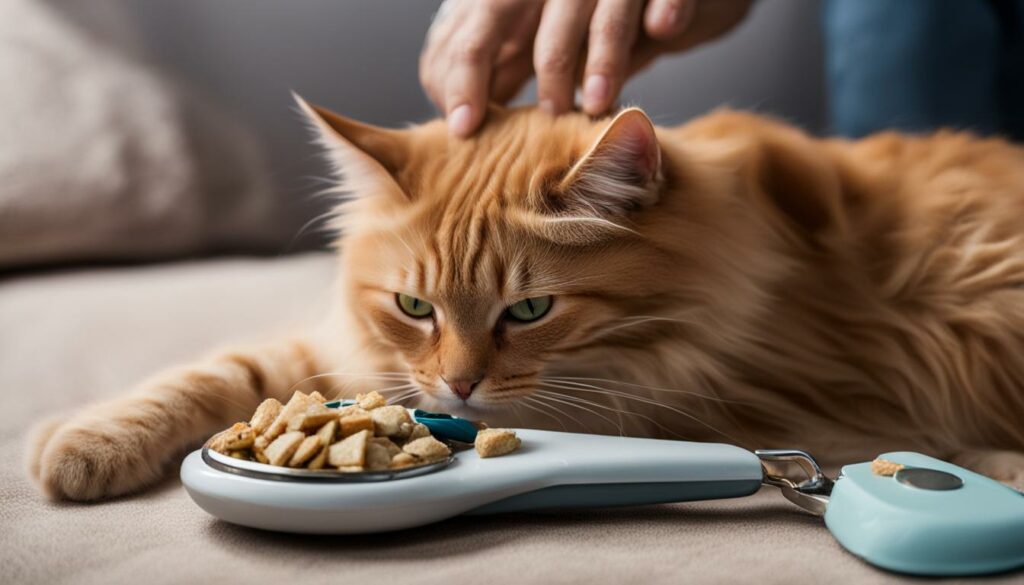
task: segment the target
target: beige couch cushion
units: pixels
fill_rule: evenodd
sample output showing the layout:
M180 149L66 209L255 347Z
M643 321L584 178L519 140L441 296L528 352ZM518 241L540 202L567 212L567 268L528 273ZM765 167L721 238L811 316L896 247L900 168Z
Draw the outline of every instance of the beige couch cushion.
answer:
M842 551L819 520L795 508L771 490L740 500L621 509L461 518L401 533L350 537L314 537L269 533L232 526L213 519L191 502L175 476L143 495L94 505L58 504L43 501L26 479L22 457L24 433L32 421L50 413L118 393L158 368L191 358L227 341L270 333L314 318L326 306L332 269L330 257L315 255L267 261L237 260L27 276L0 284L0 583L224 583L325 584L443 583L447 584L602 583L884 583L904 580L871 568ZM991 583L1021 582L1019 572L987 581Z
M118 25L118 12L110 0L80 3L45 0L7 0L0 4L0 269L67 262L153 259L228 249L280 248L282 239L273 220L278 202L273 199L263 157L252 133L190 91L161 75L128 41L113 41L127 35Z

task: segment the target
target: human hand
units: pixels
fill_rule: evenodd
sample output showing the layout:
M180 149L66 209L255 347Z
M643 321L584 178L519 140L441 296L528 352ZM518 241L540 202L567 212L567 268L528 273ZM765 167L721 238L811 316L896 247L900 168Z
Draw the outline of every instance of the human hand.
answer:
M420 79L430 98L446 116L452 133L463 138L473 133L483 120L488 100L503 103L515 96L534 72L537 77L538 106L554 115L573 109L576 84L583 84L583 112L600 116L613 105L627 78L666 52L681 51L717 37L737 24L747 11L752 0L545 0L446 0L430 30L420 60Z

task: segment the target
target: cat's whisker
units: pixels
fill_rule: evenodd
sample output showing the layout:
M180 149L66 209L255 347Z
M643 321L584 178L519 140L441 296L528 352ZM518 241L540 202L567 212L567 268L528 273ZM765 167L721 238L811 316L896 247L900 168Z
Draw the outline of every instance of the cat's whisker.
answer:
M541 396L545 396L553 400L564 401L568 404L589 412L606 420L618 429L620 436L625 434L625 429L622 419L622 414L644 417L638 413L626 410L573 396L544 387L545 388L538 388L535 392ZM618 421L613 420L605 416L598 412L591 410L588 406L612 412L617 416ZM654 420L649 422L657 424Z
M403 392L397 396L389 397L388 401L390 405L391 404L397 404L409 399L413 398L417 396L421 393L418 388L414 388Z
M409 387L403 390L395 390L395 396L389 398L397 398L397 395L403 395L409 393L415 394L423 392L421 388L417 385L414 384Z
M590 400L556 391L545 386L544 389L539 389L535 392L551 395L556 395L563 399L570 401L588 405L597 408L613 412L621 417L623 414L628 416L641 418L647 421L661 430L680 439L686 440L690 438L669 428L650 417L641 413L629 410L619 407L614 407Z
M625 436L624 425L622 419L623 413L635 416L639 414L615 407L605 405L592 401L569 395L545 387L535 390L536 394L547 397L549 399L558 401L592 413L606 420L618 429L620 436ZM610 411L616 415L618 422L612 420L589 408L583 405L588 405L601 409ZM650 422L657 424L654 420Z
M393 381L408 380L410 374L403 372L377 372L365 373L343 372L326 372L304 378L294 383L287 389L287 393L291 393L298 387L310 381L330 377L341 377L346 376L354 378L359 378L371 380ZM332 387L330 391L334 391L340 385L347 382L343 381L336 386Z
M284 256L309 229L309 233L330 233L335 231L335 227L329 223L338 217L339 211L336 206L331 206L328 210L314 217L302 225L289 241L280 254ZM314 198L325 198L331 195L337 195L341 190L336 180L327 177L307 176L306 180L312 183L318 183L323 186L312 193ZM324 221L324 225L320 226L313 230L313 226Z
M556 397L554 393L548 393L536 389L532 397L544 403L549 407L563 413L573 420L579 422L576 418L550 403L554 402L573 407L590 413L607 421L618 429L620 437L624 435L624 431L623 427L603 415L584 406L563 400L560 396ZM579 424L588 432L592 432L588 426L580 422Z
M281 255L287 254L299 239L308 233L312 234L320 232L324 233L333 232L333 227L327 221L337 218L337 209L332 209L316 216L303 224L282 250ZM318 227L317 230L312 230L313 226L321 222L326 222L323 226Z
M656 400L607 389L581 387L577 386L552 386L548 385L547 388L555 388L575 392L587 392L605 395L611 397L616 397L667 410L683 416L716 433L738 444L742 444L742 441L710 424L693 414ZM639 413L631 412L635 416L639 416L651 422L664 431L680 436L679 434L658 422L652 418Z
M397 392L411 389L416 385L409 383L403 384L375 390L385 396L390 392ZM340 399L341 393L337 388L342 384L339 384L332 388L328 397L328 401L332 401Z
M340 396L342 392L340 389L346 382L342 381L332 386L328 391L326 395L329 401L336 400Z
M739 445L744 444L739 439L727 433L704 421L692 414L656 400L623 392L575 382L556 381L544 381L549 388L553 386L559 389L582 392L588 392L613 396L635 401L671 411L693 421Z
M400 377L409 378L409 372L393 371L357 372L343 372L336 371L332 372L325 372L308 377L313 378L339 376L364 377L367 378L395 378Z
M638 412L633 411L617 406L612 407L595 401L591 401L575 396L554 392L566 400L583 404L587 404L600 409L612 412L619 416L625 415L629 417L642 419L666 434L682 440L691 440L692 438L678 432L660 423L651 417Z
M395 393L413 389L418 389L417 384L406 384L404 385L396 386L375 390L385 396L390 393Z
M336 400L342 393L341 387L345 385L347 382L346 380L342 380L329 388L326 394L327 399L331 401Z
M541 379L564 382L599 382L643 389L651 391L680 394L710 401L730 404L745 405L749 405L749 402L738 401L681 389L659 387L630 382L602 378L592 377L557 376L545 376Z
M578 405L568 403L563 400L563 396L555 392L543 391L538 385L528 397L547 402L555 402L579 408ZM582 410L588 411L595 416L603 419L621 432L621 428L613 420L609 419L598 413L583 408ZM552 405L548 404L549 407L556 408Z
M585 424L571 414L551 403L548 400L536 395L524 396L520 399L528 401L539 406L553 410L559 414L569 419L578 425L581 430L588 432L592 432L589 426Z
M327 372L306 377L294 383L289 389L289 391L304 383L322 378L337 377L347 377L369 379L392 380L405 379L409 379L409 373L392 373L388 372L384 373L365 373L343 372Z
M516 404L524 407L541 414L556 421L561 427L563 431L568 431L563 421L546 410L539 408L528 403L524 401L517 401Z
M525 424L522 411L520 409L520 403L516 402L512 402L508 404L512 407L512 411L518 421L518 426L525 426Z

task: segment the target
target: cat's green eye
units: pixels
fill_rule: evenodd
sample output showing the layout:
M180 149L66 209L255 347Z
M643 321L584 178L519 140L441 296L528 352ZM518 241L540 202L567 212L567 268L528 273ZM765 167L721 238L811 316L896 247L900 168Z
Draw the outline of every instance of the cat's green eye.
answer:
M526 322L534 321L539 319L545 315L551 308L553 297L549 295L547 296L535 297L518 302L508 307L507 311L510 316L516 320Z
M433 312L433 305L423 300L407 295L398 293L396 296L396 300L399 307L403 312L411 317L418 318L424 318L430 316Z

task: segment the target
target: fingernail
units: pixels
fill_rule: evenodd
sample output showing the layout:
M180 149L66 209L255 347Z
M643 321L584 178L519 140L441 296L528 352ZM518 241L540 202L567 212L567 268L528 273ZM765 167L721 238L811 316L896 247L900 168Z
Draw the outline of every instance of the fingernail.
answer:
M584 109L592 113L596 113L604 109L609 92L609 83L608 78L604 75L599 74L589 75L584 84L583 91Z
M556 115L555 106L553 100L548 99L544 99L539 102L539 109L543 112L550 115Z
M471 123L471 110L469 105L464 104L456 107L449 113L448 122L450 132L458 136L463 137L467 136L472 132Z
M662 3L658 12L655 20L662 25L663 30L670 30L677 23L679 16L679 10L676 5L667 3Z

